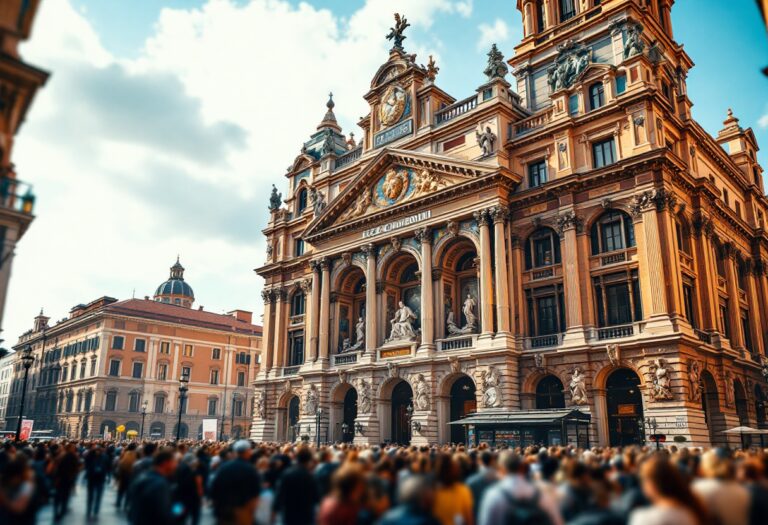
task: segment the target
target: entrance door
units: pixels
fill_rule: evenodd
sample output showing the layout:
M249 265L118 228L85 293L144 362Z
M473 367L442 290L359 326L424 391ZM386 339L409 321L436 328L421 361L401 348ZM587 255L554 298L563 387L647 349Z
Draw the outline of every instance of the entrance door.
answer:
M476 390L475 385L470 377L463 375L457 379L451 387L450 396L450 421L455 421L476 410ZM450 440L454 443L466 443L465 431L462 425L450 425Z
M391 438L393 443L409 444L411 436L408 413L408 407L412 405L413 392L409 384L405 381L402 381L394 387L392 395L391 412L391 424L392 434Z
M297 396L293 396L289 402L287 417L287 434L291 437L291 441L296 441L299 437L297 430L297 426L299 418L299 399Z
M624 446L636 444L643 444L643 412L642 399L640 391L640 378L631 370L622 368L611 373L606 384L606 392L610 446Z
M357 414L357 394L356 389L350 388L347 392L344 398L342 436L342 442L351 442L354 438L354 427ZM346 432L343 431L346 427Z

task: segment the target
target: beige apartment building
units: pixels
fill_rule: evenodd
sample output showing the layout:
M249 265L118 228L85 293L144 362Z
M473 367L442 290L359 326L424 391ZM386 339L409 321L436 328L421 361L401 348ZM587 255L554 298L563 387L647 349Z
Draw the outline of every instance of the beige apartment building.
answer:
M35 319L33 329L22 335L14 348L16 355L31 347L35 360L30 370L24 418L34 419L35 430L52 430L54 434L75 437L103 436L107 431L115 438L120 427L124 437L140 435L144 419L143 437L175 438L179 417L181 376L186 373L190 379L181 417L180 436L195 438L201 436L203 419L217 419L220 437L248 435L252 415L253 394L251 385L258 373L262 327L252 324L251 312L236 310L226 315L193 308L194 292L184 278L184 269L178 261L171 268L169 279L160 285L152 298L121 300L105 297L73 307L68 317L52 325L42 313ZM5 429L16 429L24 370L16 364L5 415Z
M376 443L387 441L418 444L467 440L500 444L564 443L615 445L648 442L653 433L693 445L723 444L728 438L721 431L740 424L766 428L766 351L768 327L768 237L764 226L768 209L754 136L725 105L723 129L713 138L693 118L685 79L694 63L673 36L670 14L674 0L520 0L524 37L507 60L494 45L485 63L464 75L478 80L476 90L457 99L441 89L435 61L407 53L403 44L406 19L398 16L389 37L394 45L363 95L371 110L358 124L364 132L359 143L342 133L329 99L326 114L285 175L286 196L272 191L265 263L255 271L264 278L264 360L257 376L252 438L262 440L319 439Z

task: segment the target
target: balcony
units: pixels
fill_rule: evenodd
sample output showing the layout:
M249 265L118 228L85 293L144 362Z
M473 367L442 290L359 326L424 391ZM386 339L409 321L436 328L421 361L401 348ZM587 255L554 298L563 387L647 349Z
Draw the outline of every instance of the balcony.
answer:
M437 350L438 352L443 351L448 351L465 349L474 347L478 335L470 334L471 335L453 337L449 338L436 340Z
M435 114L435 119L436 125L441 125L474 109L477 105L477 95L473 95L465 99L456 102L439 110Z
M554 347L559 346L562 342L562 334L549 334L551 335L534 336L525 338L524 343L524 349L529 350Z
M627 258L626 252L617 252L619 253L608 254L610 255L601 256L600 261L601 266L606 266L619 263L626 262Z
M551 107L544 110L518 122L514 126L514 136L517 137L542 127L549 123L552 119L553 111Z
M549 267L551 268L547 268L539 270L533 270L531 273L531 280L539 280L554 277L554 268Z
M699 329L694 329L694 332L698 338L700 340L705 343L709 344L713 344L713 334Z
M27 215L31 215L33 210L35 200L35 196L32 190L32 186L15 178L3 176L0 179L0 208Z
M296 366L292 366L284 367L282 370L282 376L285 377L298 375L301 365L294 365Z
M592 329L589 339L599 341L631 337L643 333L645 322L637 322L633 323L596 328Z
M303 314L299 314L301 315L295 315L290 317L289 319L289 323L291 326L303 324L304 322L305 315Z
M363 352L346 352L348 353L335 354L331 356L331 362L332 366L336 366L354 364L358 362L359 357Z

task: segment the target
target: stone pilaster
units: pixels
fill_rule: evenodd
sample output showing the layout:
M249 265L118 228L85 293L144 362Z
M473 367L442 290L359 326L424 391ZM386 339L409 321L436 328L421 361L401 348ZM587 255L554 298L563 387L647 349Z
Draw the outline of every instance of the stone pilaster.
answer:
M556 222L561 241L563 268L564 294L566 315L566 332L564 338L564 345L576 345L585 343L584 320L582 313L581 272L579 257L579 251L577 235L582 227L582 220L574 210L567 210L559 215Z
M421 332L422 338L420 351L429 351L434 350L434 305L432 271L432 240L431 231L427 228L422 228L416 231L416 239L420 243L422 260L421 301Z
M508 221L508 212L503 206L496 206L491 210L491 214L494 224L494 230L495 248L494 252L496 267L495 278L496 306L496 315L498 326L498 332L502 334L510 334L511 315L506 246L505 226Z
M316 361L318 356L319 334L319 324L321 292L321 279L320 274L321 270L319 261L311 261L310 266L312 273L312 279L311 290L309 300L309 329L308 333L309 343L308 361L312 362Z
M377 335L378 331L377 320L376 276L376 250L373 244L363 245L363 253L366 258L366 320L365 343L366 352L371 356L374 354L377 346Z
M481 337L488 337L492 335L494 329L493 324L493 290L491 260L491 242L488 221L490 212L486 209L474 212L474 217L478 224L480 235L480 273Z
M322 278L321 287L320 314L319 317L319 357L321 361L327 361L329 357L330 317L330 262L328 258L324 258L320 261Z

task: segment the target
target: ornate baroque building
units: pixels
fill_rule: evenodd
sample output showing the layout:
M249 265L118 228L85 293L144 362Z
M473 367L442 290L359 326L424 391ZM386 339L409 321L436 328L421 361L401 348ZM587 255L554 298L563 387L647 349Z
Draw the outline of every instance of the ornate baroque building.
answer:
M17 356L30 346L35 360L30 370L24 417L34 420L34 430L51 430L53 434L74 437L102 436L109 431L114 438L119 427L124 426L123 436L133 432L140 433L144 418L144 437L175 438L180 406L180 379L185 373L190 379L182 410L180 433L183 437L201 437L203 419L216 418L221 436L247 435L252 417L253 394L250 386L257 375L262 327L253 325L251 312L236 310L225 315L192 308L195 298L192 288L184 279L184 269L178 261L170 268L170 278L158 286L153 298L118 300L106 297L75 306L68 317L51 326L42 312L35 320L33 329L21 336L13 354L0 361L0 416L4 399L4 364L7 360L12 366L5 417L5 430L16 430L24 371Z
M374 75L365 97L371 110L359 123L364 135L359 144L342 134L329 99L327 113L286 174L288 193L284 199L274 188L267 229L267 263L256 270L264 279L264 360L257 379L252 437L259 440L313 439L376 443L384 441L423 443L472 440L519 443L575 441L603 445L642 442L655 432L696 445L725 442L723 430L740 424L764 427L767 386L762 371L768 332L768 238L765 231L767 205L754 135L729 111L722 130L713 138L692 118L685 77L694 63L673 37L670 15L673 0L518 0L525 36L508 61L494 45L476 91L460 101L439 88L435 62L422 66L403 47L406 19L396 16L389 57Z

